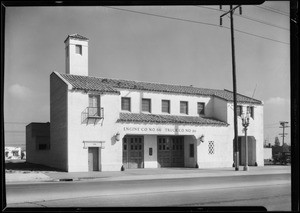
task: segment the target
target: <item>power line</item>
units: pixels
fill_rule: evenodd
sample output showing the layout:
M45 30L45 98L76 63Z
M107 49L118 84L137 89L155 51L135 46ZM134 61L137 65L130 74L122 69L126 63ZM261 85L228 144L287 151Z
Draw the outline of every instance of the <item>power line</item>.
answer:
M126 9L119 8L108 6L101 6L104 7L117 10L125 11L134 13L146 15L163 18L170 19L187 22L200 24L212 26L217 27L219 27L219 25L198 21L194 21L194 20L178 18L168 16L160 15L149 13L148 13L137 11ZM234 31L245 34L256 37L280 43L289 45L289 43L280 41L278 40L273 39L258 35L254 34L239 30L235 29ZM224 28L231 29L228 27L222 27Z
M23 122L5 122L3 123L10 124L27 124L29 123Z
M266 5L260 7L263 7L268 8L275 11L282 13L286 13L284 14L289 15L289 12L286 12L273 8Z
M286 28L270 23L257 19L247 16L244 15L234 14L235 16L239 16L239 17L253 21L267 25L274 27L276 27L284 30L291 31L287 28ZM220 12L226 12L226 11L218 9L206 7L204 6L194 5L201 8L203 8L213 10Z
M241 33L246 34L260 38L261 38L272 41L284 44L290 45L290 43L284 42L277 40L273 39L258 35L250 33L245 32L240 30L234 30Z
M126 9L119 8L108 6L102 6L107 8L114 9L124 11L140 14L152 16L163 18L171 19L176 20L188 22L201 24L213 26L220 26L216 24L206 23L208 22L194 21L194 20L178 18L169 16L160 15L149 13L137 11Z
M276 11L269 9L261 6L253 5L256 7L269 11L282 15L289 17L289 15Z
M250 20L261 23L267 25L274 27L276 27L284 30L291 31L287 28L286 28L276 25L269 23L256 19L252 18L248 16L244 16L244 15L242 16L237 14L237 16L241 17L242 18Z

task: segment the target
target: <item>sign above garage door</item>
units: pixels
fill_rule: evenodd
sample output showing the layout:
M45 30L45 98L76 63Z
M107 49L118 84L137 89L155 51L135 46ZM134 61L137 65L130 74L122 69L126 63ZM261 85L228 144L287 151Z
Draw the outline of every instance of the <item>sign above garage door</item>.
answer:
M197 132L196 129L187 127L164 127L158 126L160 127L154 126L142 126L138 125L140 126L125 126L124 125L123 130L125 133L129 133L154 134L194 134Z

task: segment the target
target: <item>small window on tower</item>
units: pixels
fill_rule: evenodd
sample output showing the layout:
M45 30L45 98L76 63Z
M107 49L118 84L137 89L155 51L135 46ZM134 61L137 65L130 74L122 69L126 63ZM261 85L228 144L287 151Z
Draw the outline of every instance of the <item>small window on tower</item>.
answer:
M83 55L82 54L82 45L75 45L76 53L77 54Z

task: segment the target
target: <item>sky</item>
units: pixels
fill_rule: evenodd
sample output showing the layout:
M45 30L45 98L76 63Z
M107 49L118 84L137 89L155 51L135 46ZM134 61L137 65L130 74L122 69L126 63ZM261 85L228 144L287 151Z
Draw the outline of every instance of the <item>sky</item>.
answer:
M232 90L232 64L230 26L229 16L223 16L223 25L219 26L219 19L222 14L229 10L229 6L224 6L221 12L218 6L192 5L188 6L125 6L102 7L98 6L86 7L6 7L5 23L4 111L5 133L5 146L25 146L25 127L32 122L50 122L50 74L54 71L65 74L65 60L64 41L68 35L76 33L89 38L89 76L143 81L217 89L227 89ZM234 14L234 29L236 61L237 92L264 101L264 137L267 142L273 144L277 135L282 143L281 132L279 121L290 121L290 51L289 1L268 1L261 5L248 5L242 6L242 16L237 9ZM290 128L286 128L288 135L284 141L290 144Z

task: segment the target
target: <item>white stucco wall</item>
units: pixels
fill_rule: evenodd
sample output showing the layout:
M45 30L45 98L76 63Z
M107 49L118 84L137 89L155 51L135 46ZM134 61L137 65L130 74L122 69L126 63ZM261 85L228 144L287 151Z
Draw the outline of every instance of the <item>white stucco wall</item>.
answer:
M233 140L234 136L233 123L233 108L232 103L228 103L221 99L213 99L209 97L198 97L187 95L143 92L123 90L118 94L100 94L100 99L101 105L104 109L104 119L96 122L92 121L89 123L83 122L82 113L88 106L88 93L68 90L68 131L68 163L67 167L69 172L88 171L88 149L85 149L83 141L104 141L104 148L99 148L99 159L101 171L120 171L122 164L122 138L126 135L144 135L144 168L157 168L157 135L180 135L184 136L184 155L185 167L190 167L194 168L197 163L200 168L225 167L232 167L233 161ZM205 102L207 107L205 110L205 116L215 118L229 123L229 126L206 126L188 125L137 123L116 123L121 111L121 97L131 97L131 113L141 113L141 98L151 98L151 114L165 114L161 112L161 100L170 100L171 106L171 115L180 115L180 101L189 101L189 116L197 116L197 102ZM259 166L263 165L263 150L262 145L263 137L262 106L255 106L255 118L250 120L248 135L256 137L257 161ZM189 157L189 144L195 143L195 154L193 158ZM214 141L214 153L209 155L208 148L209 141ZM117 132L120 133L120 141L116 141L114 136ZM241 124L239 120L239 135L243 136ZM204 134L204 143L197 140ZM153 149L152 157L149 154L149 148Z
M194 168L196 168L197 160L198 159L197 146L198 144L196 139L194 135L190 136L184 136L184 163L185 167ZM194 157L190 157L190 144L194 144Z
M69 85L65 82L61 80L57 73L53 72L50 77L50 130L48 125L47 129L44 125L46 124L38 124L32 123L26 126L26 153L27 151L26 161L32 163L41 164L66 171L67 171L67 158L68 154L67 145L67 112L68 108L67 103L67 93ZM37 148L38 145L36 140L47 143L49 142L50 137L50 149L46 149L42 150ZM44 137L46 137L44 141L42 141ZM49 137L49 130L51 132Z
M88 41L77 40L70 38L66 41L65 46L66 50L68 50L68 53L69 57L66 56L66 73L69 74L77 75L88 76ZM75 51L75 45L81 45L82 47L82 54L77 54ZM68 49L66 48L69 47Z
M184 136L184 151L185 167L195 167L197 162L200 168L225 167L231 167L233 162L232 159L233 152L232 147L232 143L228 143L229 137L228 131L228 127L212 126L183 125L163 124L143 124L125 123L127 124L121 123L120 126L120 132L122 136L127 134L134 135L144 135L146 134L145 138L147 139L147 145L145 145L145 153L149 151L146 149L150 146L148 142L152 142L151 146L156 147L152 152L157 152L157 142L156 135L162 135ZM189 154L189 146L190 142L195 144L195 157L190 159ZM214 154L208 154L208 145L209 141L214 141ZM204 134L204 141L203 143L196 140ZM156 163L152 162L153 169ZM155 157L153 156L152 160L155 160ZM145 165L150 165L146 163Z
M256 155L257 165L259 166L263 166L264 164L264 157L263 145L264 139L263 128L264 130L263 121L263 105L252 105L250 106L254 106L254 119L250 117L250 123L248 127L247 134L249 136L254 136L256 140ZM228 103L227 111L228 117L227 123L229 123L231 129L228 131L232 132L232 140L233 142L234 134L234 126L233 103ZM242 120L240 116L238 116L238 136L244 136L245 134L243 131ZM246 112L246 107L251 105L249 104L242 104L238 103L239 106L240 104L243 108L243 112Z
M88 171L88 149L84 149L83 141L104 141L105 148L101 150L101 167L102 171L116 170L119 171L122 165L122 146L121 141L116 142L114 136L117 132L116 125L115 123L119 116L120 97L116 94L102 94L100 99L101 105L104 109L104 118L96 122L92 121L88 124L82 121L82 113L88 106L88 93L78 92L68 92L68 102L69 106L68 115L68 154L68 170L72 172L81 171Z
M163 114L168 115L168 113L162 113L162 100L170 100L170 115L198 116L197 109L197 102L205 102L205 116L209 117L213 116L213 110L212 98L203 96L197 96L178 94L163 93L155 92L143 92L131 90L121 90L121 97L131 97L131 113L142 113L141 108L142 98L151 99L151 114ZM188 115L180 113L180 101L188 101ZM128 111L123 111L126 112Z
M155 135L144 135L144 168L158 168L157 157L157 136ZM152 148L152 156L149 155L149 148Z
M228 109L227 101L223 99L217 98L219 97L214 97L213 100L213 117L219 120L224 122L228 122L228 116L227 107Z

